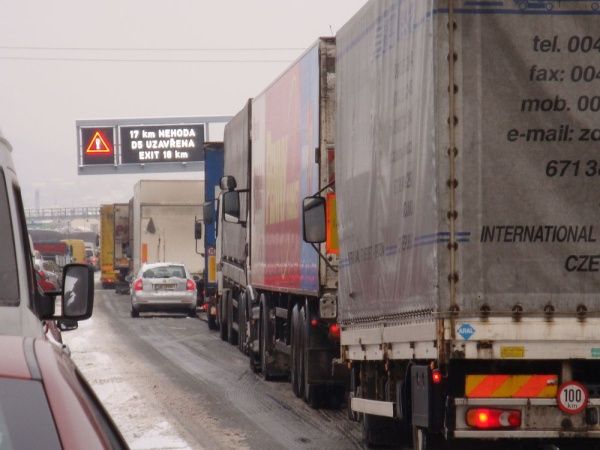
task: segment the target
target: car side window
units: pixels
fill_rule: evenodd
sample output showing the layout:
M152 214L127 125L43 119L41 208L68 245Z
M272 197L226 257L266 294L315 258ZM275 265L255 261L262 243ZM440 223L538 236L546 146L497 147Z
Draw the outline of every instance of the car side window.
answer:
M38 381L16 379L0 378L0 448L11 450L42 448L52 450L58 450L62 448L44 390L42 383Z
M2 288L0 291L0 306L18 306L20 298L18 273L17 268L17 261L15 249L15 242L11 219L11 215L4 171L0 167L0 285Z

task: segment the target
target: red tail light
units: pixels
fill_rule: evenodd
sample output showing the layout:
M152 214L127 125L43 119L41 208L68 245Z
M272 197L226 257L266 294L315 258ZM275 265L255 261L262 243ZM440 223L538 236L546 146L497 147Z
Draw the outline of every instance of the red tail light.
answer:
M467 410L466 421L470 427L480 429L496 429L517 428L521 426L521 411L517 410L509 410L485 408L476 408Z
M189 280L188 278L186 285L187 292L188 291L193 291L196 289L196 285L194 280Z
M43 270L39 270L38 272L39 276L43 279L46 279L47 278L46 274Z
M134 289L135 291L139 291L143 290L143 283L142 279L139 279L135 281L134 285Z
M313 328L317 327L319 323L318 319L312 319L310 322L310 323Z
M340 337L340 330L341 332L340 326L336 323L332 323L329 328L329 332L330 336L336 339L339 339Z
M435 369L433 370L432 371L432 382L435 384L440 384L442 381L442 374L440 370L439 369Z

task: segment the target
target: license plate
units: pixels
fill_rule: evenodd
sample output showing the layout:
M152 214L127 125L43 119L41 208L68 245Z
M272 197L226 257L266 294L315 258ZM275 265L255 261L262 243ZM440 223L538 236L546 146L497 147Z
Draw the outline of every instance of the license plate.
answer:
M159 285L155 285L155 290L173 290L177 287L176 286L175 284L161 284Z

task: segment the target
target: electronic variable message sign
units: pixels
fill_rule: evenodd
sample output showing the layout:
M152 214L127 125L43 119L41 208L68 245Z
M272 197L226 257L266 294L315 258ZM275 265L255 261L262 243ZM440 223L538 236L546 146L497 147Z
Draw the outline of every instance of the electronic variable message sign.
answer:
M205 141L209 141L209 125L218 123L224 124L230 120L231 116L201 117L133 119L115 119L81 120L76 121L78 145L78 171L79 175L90 174L145 173L174 172L204 170L204 149Z
M204 160L203 144L204 140L204 125L172 125L135 126L119 126L119 132L121 147L120 158L121 164L132 163L190 162Z
M115 131L114 127L82 127L80 130L81 141L82 145L81 152L82 163L85 165L92 165L105 164L114 165L115 161L115 153L114 149L115 135Z

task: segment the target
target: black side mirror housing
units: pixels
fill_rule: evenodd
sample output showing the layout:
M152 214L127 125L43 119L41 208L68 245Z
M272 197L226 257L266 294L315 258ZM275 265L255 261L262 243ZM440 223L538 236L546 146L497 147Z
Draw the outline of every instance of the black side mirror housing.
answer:
M89 265L83 264L69 264L64 267L63 274L61 312L61 316L55 318L61 320L70 320L75 321L87 319L92 316L94 295L94 275L93 270Z
M200 221L196 221L195 223L194 230L195 239L199 241L202 237L202 225Z
M326 200L322 197L316 197L306 197L303 201L303 240L308 243L312 243L314 244L326 242Z
M228 175L227 176L223 176L220 181L220 186L221 190L226 191L231 191L235 190L237 186L237 182L235 178L235 177Z
M223 203L223 218L226 222L235 223L240 223L240 201L239 192L233 191L228 191L223 193L222 201Z

